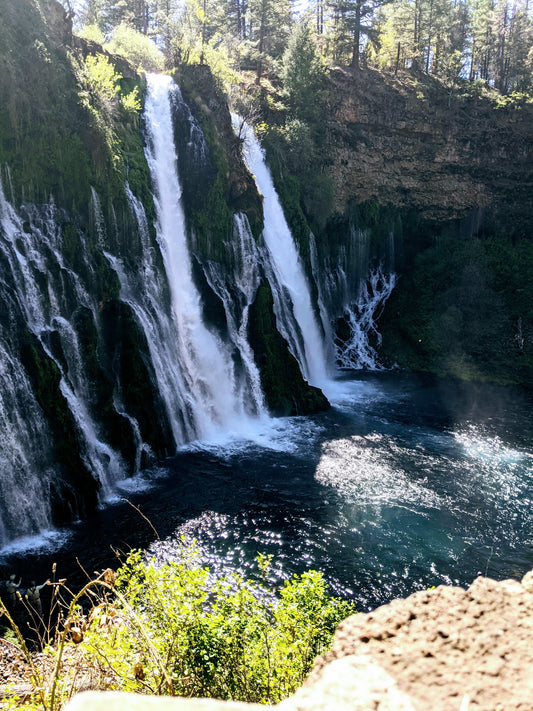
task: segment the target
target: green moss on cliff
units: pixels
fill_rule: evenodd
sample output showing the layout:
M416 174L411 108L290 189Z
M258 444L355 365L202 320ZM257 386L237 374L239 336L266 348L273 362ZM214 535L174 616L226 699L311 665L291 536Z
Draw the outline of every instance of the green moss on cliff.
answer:
M148 171L144 157L138 115L124 109L119 100L113 113L103 117L101 108L84 100L84 88L80 82L79 68L91 52L102 51L99 47L73 38L71 24L60 4L52 0L5 0L0 9L0 127L0 164L9 166L14 201L47 202L52 195L57 204L87 220L91 186L96 187L105 210L122 195L124 182L128 174L132 188L149 206ZM144 88L140 78L132 74L119 83L119 95L124 96L136 86L142 95Z
M400 280L385 309L380 325L383 336L383 351L389 359L408 369L458 377L462 379L533 385L533 247L531 240L523 240L515 244L504 238L466 239L444 236L419 254Z
M308 384L303 379L297 361L289 351L287 344L276 328L276 321L273 309L273 296L268 282L264 281L259 288L255 300L250 309L250 316L248 330L250 341L260 373L262 385L269 408L272 414L280 416L295 415L304 415L328 409L330 405L321 390Z
M261 234L263 225L262 201L255 184L241 157L241 145L233 131L226 98L206 65L181 65L174 76L191 111L201 127L209 149L209 164L195 179L194 170L185 164L182 172L184 187L184 200L191 226L196 236L195 248L203 256L224 262L224 241L231 237L233 225L233 215L237 212L246 213L252 232L256 238ZM181 161L185 153L182 149L180 156Z

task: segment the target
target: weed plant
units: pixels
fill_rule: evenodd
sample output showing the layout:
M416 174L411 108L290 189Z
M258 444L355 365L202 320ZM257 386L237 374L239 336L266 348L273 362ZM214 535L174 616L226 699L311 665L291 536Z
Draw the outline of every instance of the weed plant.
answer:
M139 551L133 551L117 572L109 569L91 580L74 596L63 581L53 582L51 617L56 623L46 625L33 614L33 632L38 635L42 649L39 654L30 652L23 635L11 613L0 600L0 611L14 631L24 663L26 687L18 680L4 690L1 708L52 711L60 710L76 691L86 689L119 690L147 694L209 697L273 704L293 693L308 673L315 657L328 648L336 624L354 611L349 603L328 595L321 572L309 571L284 582L275 590L268 581L271 557L258 555L258 580L246 579L236 572L215 574L201 564L196 546L183 544L178 560L160 565L148 559Z

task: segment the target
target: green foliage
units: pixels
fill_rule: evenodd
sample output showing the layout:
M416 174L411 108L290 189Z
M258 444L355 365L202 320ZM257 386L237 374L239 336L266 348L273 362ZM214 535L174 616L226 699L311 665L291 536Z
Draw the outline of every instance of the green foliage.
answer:
M495 104L496 108L510 108L519 109L526 105L533 105L533 96L527 93L518 91L514 91L506 95L500 95L496 97Z
M293 30L284 53L281 74L284 88L289 97L289 104L292 115L307 120L315 118L320 107L325 71L311 27L307 22L300 22Z
M144 562L139 552L131 554L126 565L118 573L116 584L121 596L113 603L117 616L127 622L117 628L102 623L102 617L110 615L106 606L93 613L91 625L83 643L83 649L98 665L112 669L115 677L112 687L133 691L145 689L161 693L275 703L293 692L306 676L316 655L326 649L336 624L353 610L348 603L328 597L322 574L311 571L285 582L276 596L262 584L247 580L235 573L216 576L197 562L194 548L184 549L182 559L159 567L150 562ZM260 556L258 560L264 582L270 560ZM131 673L138 664L142 665L142 681ZM156 660L164 660L165 674ZM129 621L133 612L138 622Z
M78 36L96 43L102 45L106 42L106 38L104 34L97 24L87 24L76 32Z
M145 559L139 550L131 552L126 563L116 574L109 569L86 585L68 604L64 602L62 583L54 584L53 601L62 609L57 629L48 636L55 642L45 648L36 667L18 629L1 601L0 608L15 631L31 669L36 694L16 699L20 708L58 711L80 685L90 683L91 688L155 694L210 697L273 704L293 693L308 673L316 655L326 651L337 623L354 612L352 604L328 595L322 573L310 571L286 581L275 592L268 582L271 557L260 554L257 559L259 583L235 573L216 574L199 563L195 545L183 545L177 561L161 565ZM80 604L84 598L92 603L90 611L85 615Z
M133 179L134 184L137 167L146 178L149 172L144 158L142 141L137 130L142 107L139 91L141 85L140 81L123 79L107 56L99 53L83 58L70 54L71 66L78 83L78 93L80 104L90 116L92 129L96 131L98 137L97 142L103 144L104 151L94 145L94 136L89 136L96 175L93 184L108 204L116 197L123 198L123 184L130 164L134 168ZM146 204L150 207L151 202L149 198ZM145 186L144 193L149 192Z
M120 24L114 31L111 39L104 47L110 52L125 57L138 71L151 72L163 71L164 57L153 42L144 34L125 24Z
M104 114L103 119L111 119L121 105L126 112L138 113L141 108L137 86L130 92L121 96L121 84L122 76L118 73L108 57L102 54L89 55L83 60L74 63L82 89L80 96L81 101L93 114L100 125L102 121L100 114Z
M386 306L381 325L384 349L404 367L468 379L487 380L504 383L533 383L533 310L533 291L531 287L533 247L530 240L522 240L515 244L502 237L467 240L444 236L437 239L434 245L420 252L397 286Z
M116 97L120 78L115 69L107 57L101 54L95 55L88 55L80 65L80 78L86 91L89 95L89 101L94 100L98 102L102 108L103 107L110 109L111 103Z
M310 171L315 159L315 147L309 124L299 119L291 119L281 126L276 125L259 127L259 132L262 136L268 154L269 160L277 171L282 175L287 171L296 175L304 175Z
M419 0L415 3L404 0L392 0L377 17L378 41L374 43L370 56L380 66L394 69L413 68L429 72L453 83L461 79L484 80L503 94L514 90L530 92L532 87L531 53L533 44L531 9L526 1L520 0L511 6L508 0L476 0L466 3L457 3L446 0Z

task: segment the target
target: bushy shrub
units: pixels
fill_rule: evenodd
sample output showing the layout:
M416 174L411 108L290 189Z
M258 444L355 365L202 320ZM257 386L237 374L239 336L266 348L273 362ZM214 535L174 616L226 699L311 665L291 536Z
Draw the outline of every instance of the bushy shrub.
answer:
M112 668L115 676L109 688L136 690L146 689L152 692L269 703L276 703L291 693L302 683L315 657L327 647L337 623L353 611L349 603L328 596L322 573L310 571L285 582L276 593L265 584L252 582L235 573L217 576L195 561L194 549L188 549L182 560L157 567L151 562L145 562L139 552L131 554L126 565L119 571L116 584L120 595L111 606L104 604L94 610L83 644L84 651L101 669ZM257 561L264 577L270 561L261 555Z
M120 24L114 31L110 41L104 46L109 52L123 56L139 71L150 72L158 72L163 70L164 61L164 57L155 44L150 38L126 24Z
M55 617L60 612L55 632L49 630L42 639L44 651L36 657L29 653L21 633L0 599L0 609L15 630L33 682L33 691L22 698L16 694L16 684L6 692L5 708L58 711L82 684L88 688L152 694L210 697L264 703L276 703L293 692L303 682L316 655L328 649L336 624L354 611L348 602L329 596L322 573L309 571L284 582L275 590L269 582L270 556L258 556L258 583L234 572L216 574L201 564L195 546L183 546L178 560L161 565L145 558L141 552L135 550L117 573L109 569L90 582L67 604L65 581L53 582L52 611ZM36 622L36 631L42 628L42 620Z

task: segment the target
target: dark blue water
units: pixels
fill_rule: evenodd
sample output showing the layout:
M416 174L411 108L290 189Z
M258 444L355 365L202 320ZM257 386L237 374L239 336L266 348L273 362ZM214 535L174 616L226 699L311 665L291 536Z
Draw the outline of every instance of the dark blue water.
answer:
M282 577L311 568L323 570L334 592L353 599L360 610L370 609L393 598L445 582L467 586L479 572L497 578L520 577L533 566L533 538L531 508L533 496L533 399L521 390L443 381L391 373L344 378L333 409L316 417L279 420L255 436L255 443L232 442L209 446L195 445L127 486L118 497L89 520L64 530L62 543L38 540L39 548L31 552L26 541L19 552L6 550L1 561L5 573L12 570L26 578L48 577L53 561L58 563L57 575L67 576L73 585L85 579L80 566L90 573L117 562L115 552L124 553L132 547L149 548L162 559L174 556L180 537L196 540L205 559L213 566L249 570L258 551L274 554L272 577Z

